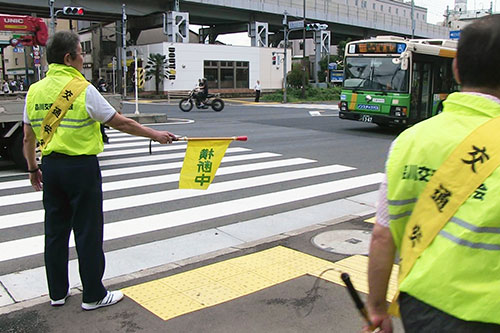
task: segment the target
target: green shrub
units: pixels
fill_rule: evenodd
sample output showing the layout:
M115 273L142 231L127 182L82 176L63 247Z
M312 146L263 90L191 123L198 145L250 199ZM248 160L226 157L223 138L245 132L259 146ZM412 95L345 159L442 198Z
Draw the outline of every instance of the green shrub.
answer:
M340 96L341 87L339 86L332 87L326 88L319 88L311 86L307 86L306 91L305 99L301 99L301 89L297 88L289 87L287 91L287 102L313 101L332 101L339 100ZM266 101L273 102L283 102L283 91L280 90L270 94L264 94L260 100Z

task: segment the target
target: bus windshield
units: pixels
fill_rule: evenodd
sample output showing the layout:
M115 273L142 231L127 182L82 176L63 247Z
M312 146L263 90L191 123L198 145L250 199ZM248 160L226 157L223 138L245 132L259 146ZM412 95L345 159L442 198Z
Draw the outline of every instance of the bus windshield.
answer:
M404 93L408 93L408 70L401 70L401 62L398 57L347 57L345 63L345 76L343 84L344 88L356 90L382 91Z

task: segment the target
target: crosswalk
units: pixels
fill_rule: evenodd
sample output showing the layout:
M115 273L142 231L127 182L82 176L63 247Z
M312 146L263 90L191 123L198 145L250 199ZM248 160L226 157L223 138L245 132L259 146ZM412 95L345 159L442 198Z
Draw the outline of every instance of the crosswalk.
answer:
M276 152L257 152L242 145L228 148L213 184L206 191L178 189L179 174L186 147L185 142L153 147L153 154L149 155L148 140L110 131L109 135L111 142L99 156L103 180L105 224L104 235L107 263L105 278L112 278L197 255L285 232L345 215L373 212L374 195L369 191L367 200L343 199L308 207L305 202L350 190L362 193L372 190L382 180L382 173L360 175L352 166L336 165L324 165L316 160L298 157L286 157ZM26 174L0 173L0 306L47 294L43 262L43 217L42 193L33 191ZM78 285L77 261L73 259L70 263L71 286ZM303 207L290 211L291 206ZM73 236L69 247L74 247Z

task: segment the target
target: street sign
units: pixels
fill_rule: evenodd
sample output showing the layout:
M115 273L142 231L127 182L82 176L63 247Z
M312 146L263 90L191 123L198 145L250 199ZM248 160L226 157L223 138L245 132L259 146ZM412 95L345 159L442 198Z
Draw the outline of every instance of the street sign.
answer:
M450 39L459 39L461 30L453 30L455 31L450 31L449 36Z
M292 21L288 22L288 28L291 29L300 29L304 28L304 20L300 20L296 21Z
M337 68L337 63L329 63L328 68L331 70L336 70Z
M343 82L344 77L343 75L343 71L341 70L332 70L330 73L330 82L339 83Z

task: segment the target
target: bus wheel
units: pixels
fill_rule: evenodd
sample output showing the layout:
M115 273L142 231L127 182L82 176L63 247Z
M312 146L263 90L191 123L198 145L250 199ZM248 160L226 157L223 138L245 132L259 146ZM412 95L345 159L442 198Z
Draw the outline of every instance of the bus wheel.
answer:
M440 101L438 106L436 110L436 115L441 113L443 110L443 101Z

